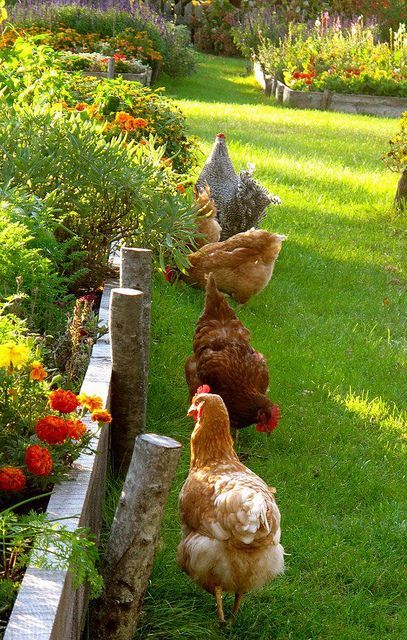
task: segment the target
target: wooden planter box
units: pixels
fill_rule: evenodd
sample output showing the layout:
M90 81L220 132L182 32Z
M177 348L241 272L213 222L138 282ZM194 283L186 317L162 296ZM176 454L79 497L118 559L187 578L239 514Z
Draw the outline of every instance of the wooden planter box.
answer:
M88 599L87 589L82 587L74 591L70 575L67 570L56 570L48 571L28 566L4 636L4 640L80 640ZM83 453L73 465L69 479L55 487L50 498L47 513L52 519L67 518L62 523L73 531L79 526L88 527L94 534L99 535L102 521L102 504L109 449L109 428L102 427L92 444L97 452L90 455ZM102 397L105 406L110 407L111 362L109 334L101 337L94 346L85 378L81 388L81 392ZM99 318L104 324L108 324L109 307L111 291L118 283L113 281L105 286L100 305ZM89 428L95 430L88 413L84 420Z
M144 72L139 74L131 73L124 73L116 72L113 77L122 77L124 80L140 82L143 86L150 86L152 77L152 71L153 70L149 69ZM107 72L89 71L82 71L83 75L87 76L91 76L107 78L110 76Z
M374 115L384 117L392 117L399 118L403 112L407 110L407 98L334 93L327 90L323 92L304 92L291 89L273 76L265 74L260 64L256 61L254 65L254 72L255 78L264 89L266 95L273 95L280 103L296 108L325 110L349 113Z

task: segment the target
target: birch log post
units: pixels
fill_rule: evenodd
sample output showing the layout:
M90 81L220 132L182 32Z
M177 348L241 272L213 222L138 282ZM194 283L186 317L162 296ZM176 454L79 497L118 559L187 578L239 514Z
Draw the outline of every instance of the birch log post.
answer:
M152 434L143 434L136 439L133 454L113 523L103 572L105 579L105 592L96 604L92 626L93 636L99 640L132 640L153 564L155 549L158 541L165 502L178 464L181 447L180 443L170 438Z
M130 288L142 291L144 293L143 302L143 321L145 353L146 379L148 372L150 335L151 313L151 288L152 266L152 251L147 249L123 247L121 250L120 261L120 286L126 288Z
M112 426L112 453L115 467L125 472L129 466L136 436L145 431L146 423L147 386L146 381L144 332L143 327L143 293L134 289L124 288L116 288L112 290L109 325L112 354L111 400Z
M107 76L109 79L113 79L115 76L115 62L113 57L108 57L107 70Z

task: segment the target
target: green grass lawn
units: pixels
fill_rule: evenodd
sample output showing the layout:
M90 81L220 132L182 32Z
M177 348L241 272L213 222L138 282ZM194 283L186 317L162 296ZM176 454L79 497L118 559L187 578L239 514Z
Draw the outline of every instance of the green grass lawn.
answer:
M154 289L148 429L180 440L185 448L166 511L161 541L136 638L208 640L226 638L243 640L308 639L369 640L373 638L401 640L406 631L407 619L401 603L406 590L402 545L406 516L406 467L402 452L407 384L405 370L406 338L406 265L405 220L390 211L398 177L388 171L380 159L397 127L397 120L283 108L263 96L251 77L244 77L245 65L243 61L201 56L198 72L193 77L163 82L188 117L190 132L200 137L205 158L218 131L226 133L230 155L238 171L249 161L256 163L256 177L283 200L283 206L271 208L265 226L268 230L288 234L269 287L238 311L241 321L251 329L253 345L267 357L271 374L270 397L281 406L283 418L270 439L250 428L240 434L239 450L248 454L246 464L277 489L277 499L282 515L282 540L287 554L285 576L246 598L236 624L223 632L217 624L214 599L194 585L175 565L175 552L180 536L177 497L188 470L191 422L185 415L189 403L182 365L191 351L193 332L203 304L203 292L182 285L171 287L158 277Z

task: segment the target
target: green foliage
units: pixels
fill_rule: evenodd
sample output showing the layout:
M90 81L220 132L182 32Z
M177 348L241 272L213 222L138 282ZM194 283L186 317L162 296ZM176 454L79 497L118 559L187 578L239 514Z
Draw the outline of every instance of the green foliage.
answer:
M60 522L49 520L45 513L38 513L32 510L24 515L18 512L33 500L28 500L6 509L0 511L0 610L3 614L12 605L26 566L30 563L35 567L50 570L65 570L69 568L75 589L84 584L90 586L91 597L97 597L102 591L103 581L96 568L98 553L94 540L87 529L82 527L72 530Z
M237 9L227 0L215 0L204 5L201 12L196 15L194 13L190 19L190 25L193 30L194 45L201 51L219 54L228 56L238 54L232 38L232 28L237 25L238 15Z
M56 305L66 301L66 289L63 282L59 277L51 259L44 254L36 245L36 239L23 222L13 221L15 209L9 201L2 199L0 213L0 242L2 249L2 259L0 263L0 302L8 302L8 310L21 317L26 318L30 328L39 331L56 329L61 323L61 309Z
M399 126L399 130L395 136L390 141L390 150L383 158L388 167L393 171L401 173L407 170L407 111L402 114Z
M141 87L138 83L125 81L120 78L114 80L86 77L79 74L63 73L64 55L56 52L46 45L38 45L34 39L19 38L12 48L0 50L0 83L3 87L0 100L10 106L25 107L27 104L40 107L52 106L59 102L65 103L73 109L77 103L84 103L92 108L90 113L102 115L108 123L113 121L117 112L125 111L137 118L147 119L147 128L131 133L130 137L139 140L146 135L156 135L159 144L166 144L166 155L173 158L174 168L181 173L189 172L196 163L196 142L186 134L185 117L159 89L154 90L147 87ZM174 55L177 55L177 47L173 48Z
M350 28L341 29L322 17L311 30L307 26L290 23L286 36L276 44L267 38L261 38L257 53L258 59L267 73L283 72L285 82L290 88L305 91L322 91L326 89L340 93L355 93L407 97L407 39L405 27L401 25L397 33L392 34L390 43L377 42L375 29L364 26L362 19L358 19Z
M79 282L98 287L106 270L110 244L114 241L132 239L153 250L156 256L185 265L188 251L185 245L185 237L193 238L194 222L194 210L176 190L176 177L169 167L161 163L165 147L155 146L154 138L144 146L126 140L124 135L107 140L102 130L104 126L97 119L84 118L81 112L68 113L37 108L20 111L17 117L13 111L0 122L0 136L3 141L0 162L0 175L6 183L12 176L15 185L29 184L30 191L42 199L52 192L58 218L58 239L64 242L73 235L84 253L84 262L90 273ZM164 208L171 215L168 219L156 213ZM48 296L44 290L44 300L48 301L53 294L49 290ZM12 243L13 233L5 228L4 233L9 235ZM29 256L32 261L37 254L33 249ZM179 234L181 219L185 233ZM168 238L172 238L171 249ZM28 243L31 237L25 236Z

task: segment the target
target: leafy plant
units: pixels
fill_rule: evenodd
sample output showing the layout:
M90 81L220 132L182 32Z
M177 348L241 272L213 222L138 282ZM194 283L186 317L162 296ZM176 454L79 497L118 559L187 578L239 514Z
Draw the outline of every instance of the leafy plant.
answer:
M56 569L65 570L69 567L75 589L85 583L90 587L91 596L96 597L101 593L103 581L96 568L98 553L94 540L87 529L82 527L72 530L58 521L48 519L46 514L32 510L23 515L19 512L32 502L32 497L0 511L0 612L4 615L11 607L23 576L23 572L29 562L35 567L51 570Z

